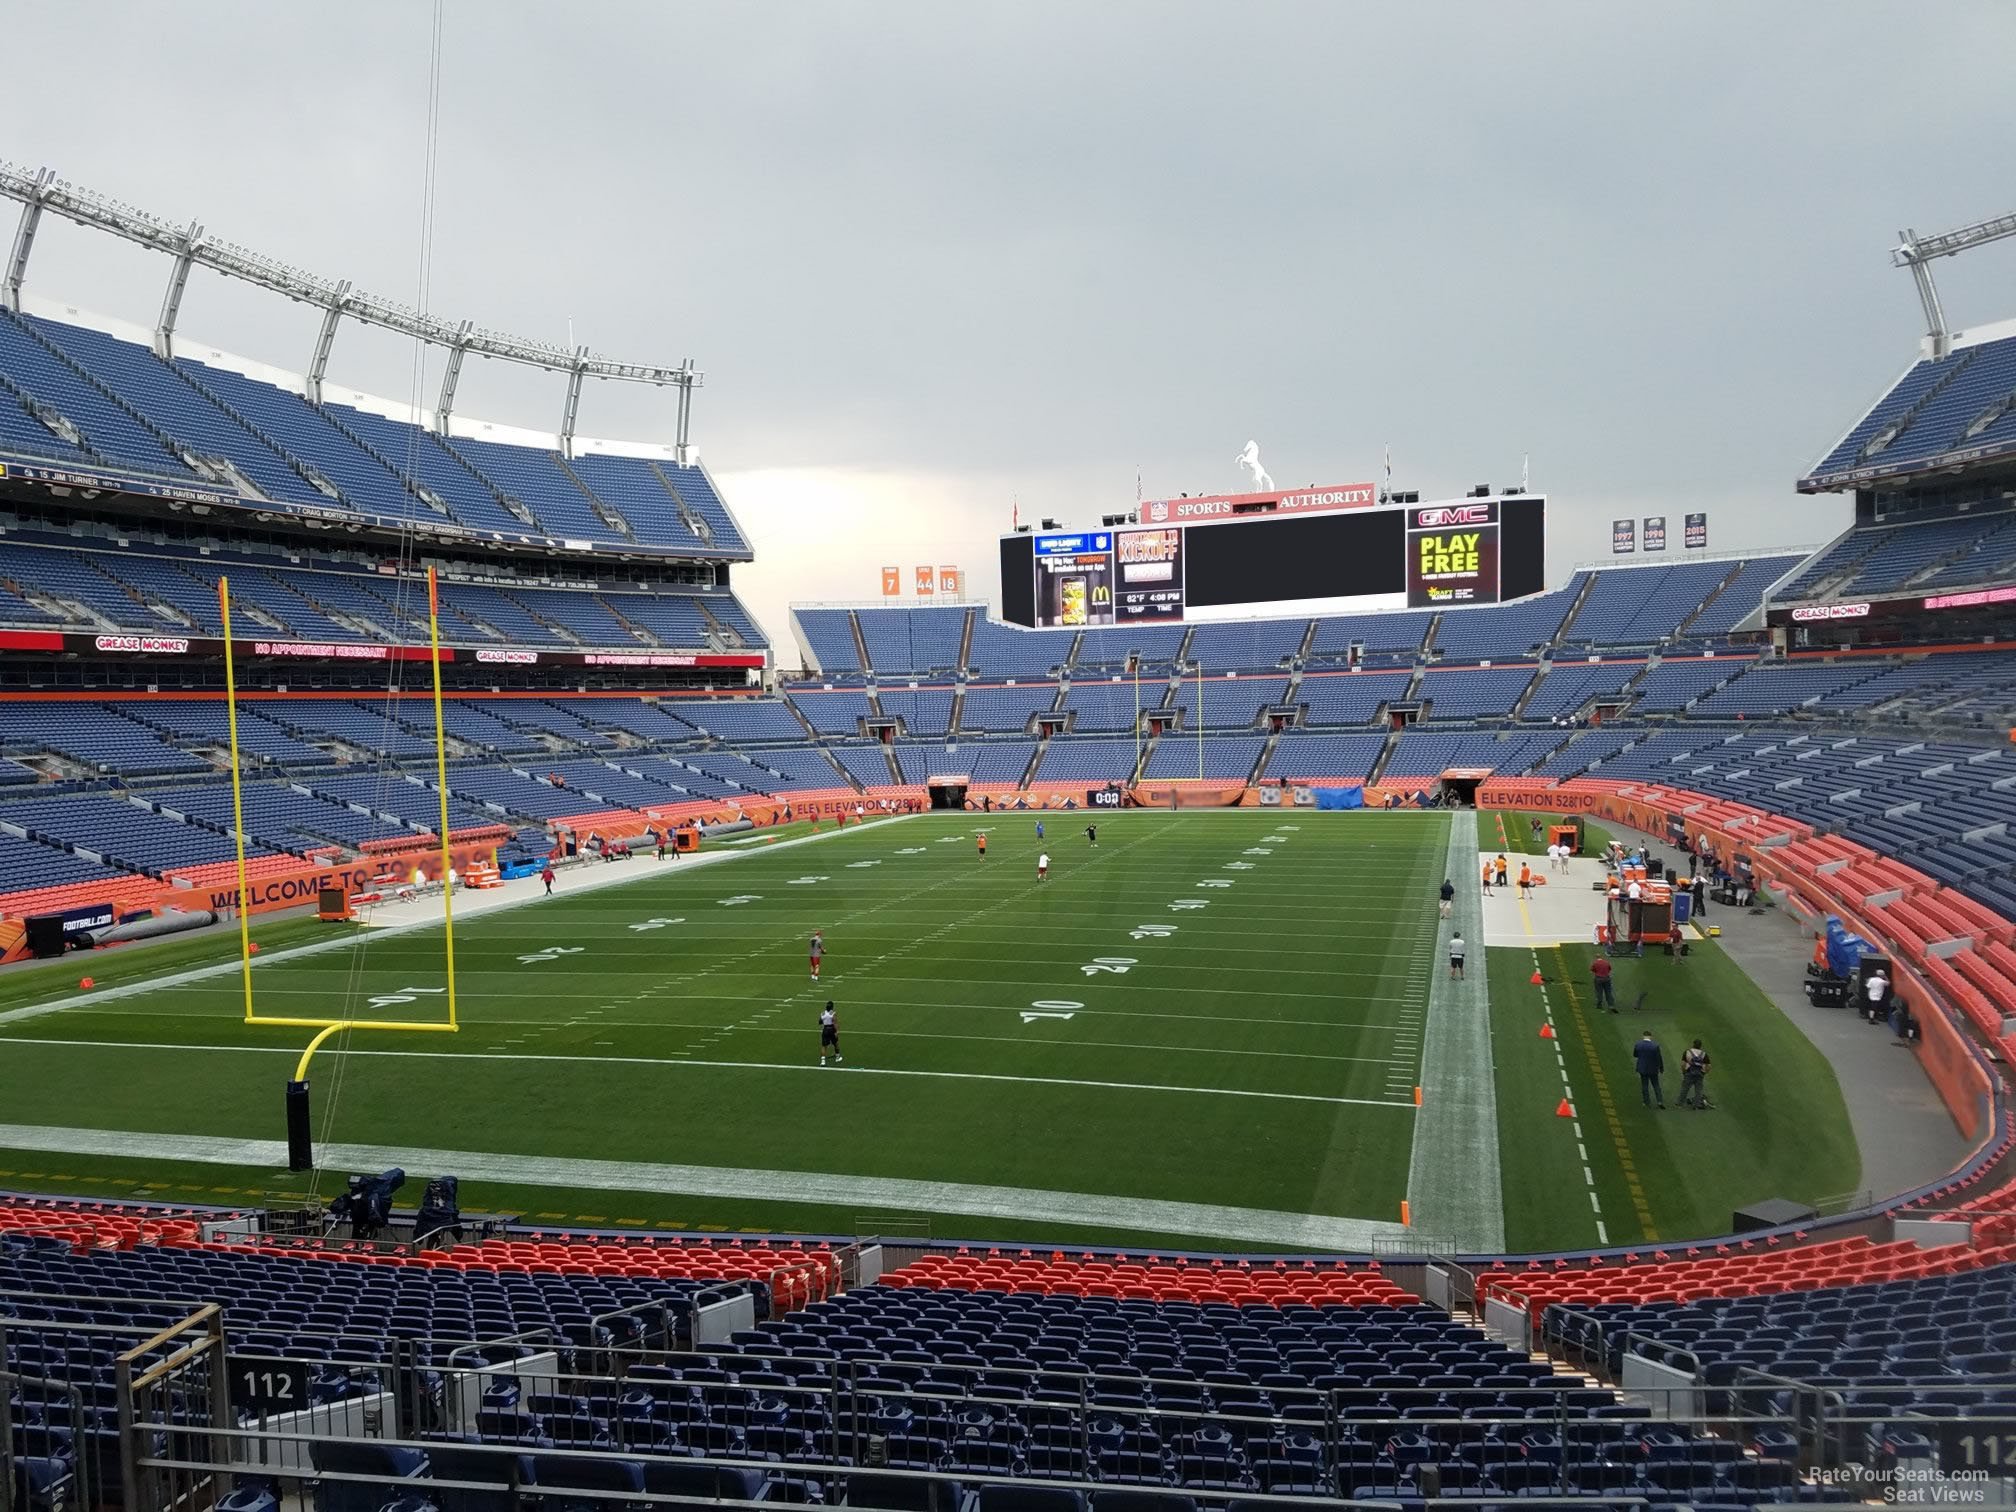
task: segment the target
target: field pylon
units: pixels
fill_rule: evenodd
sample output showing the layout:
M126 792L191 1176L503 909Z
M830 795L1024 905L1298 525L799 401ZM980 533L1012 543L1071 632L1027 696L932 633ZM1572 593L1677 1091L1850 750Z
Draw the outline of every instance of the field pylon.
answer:
M1559 1103L1555 1111L1555 1116L1559 1118L1571 1118L1575 1117L1573 1108L1568 1098L1564 1097Z
M78 986L80 990L89 990L93 988L95 984L93 977L86 976L80 979Z
M1539 1038L1546 1040L1556 1039L1556 1033L1551 1022L1543 1022L1539 1030Z

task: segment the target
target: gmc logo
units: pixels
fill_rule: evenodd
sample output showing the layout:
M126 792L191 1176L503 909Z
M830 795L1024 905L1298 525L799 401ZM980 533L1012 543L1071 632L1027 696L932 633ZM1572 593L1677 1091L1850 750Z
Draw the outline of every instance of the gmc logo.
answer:
M1435 528L1445 526L1489 523L1490 517L1490 505L1465 505L1428 508L1415 511L1415 527L1419 529Z

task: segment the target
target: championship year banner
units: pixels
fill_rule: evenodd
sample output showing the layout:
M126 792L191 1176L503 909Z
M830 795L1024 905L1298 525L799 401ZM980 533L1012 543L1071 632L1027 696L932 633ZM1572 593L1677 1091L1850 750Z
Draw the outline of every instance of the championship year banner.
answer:
M1666 548L1666 525L1664 516L1644 517L1642 534L1643 550L1648 553L1663 552Z
M1708 535L1707 526L1707 516L1705 512L1685 514L1684 519L1684 549L1702 549L1706 547Z
M1630 519L1613 520L1612 533L1612 554L1632 554L1635 549L1635 522Z

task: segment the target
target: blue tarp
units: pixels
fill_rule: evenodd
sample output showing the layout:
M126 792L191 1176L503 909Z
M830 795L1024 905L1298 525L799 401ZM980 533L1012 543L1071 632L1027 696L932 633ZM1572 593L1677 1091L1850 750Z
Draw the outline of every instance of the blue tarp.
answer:
M1319 810L1346 810L1361 809L1364 805L1364 796L1362 787L1319 787L1314 789L1315 805Z
M1847 930L1838 917L1830 915L1825 920L1826 955L1829 968L1837 978L1847 979L1855 976L1863 953L1878 953L1872 945L1861 937Z

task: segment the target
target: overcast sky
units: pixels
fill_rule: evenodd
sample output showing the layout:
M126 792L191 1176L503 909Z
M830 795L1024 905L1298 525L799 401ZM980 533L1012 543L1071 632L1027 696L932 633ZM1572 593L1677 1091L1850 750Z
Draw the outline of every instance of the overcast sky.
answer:
M1435 496L1530 475L1551 497L1552 575L1606 551L1611 517L1708 509L1714 549L1815 543L1844 523L1841 503L1800 499L1791 483L1912 357L1920 320L1908 277L1887 263L1899 227L1939 230L2012 209L2004 176L2016 5L1818 3L1457 5L1076 0L979 4L446 0L430 309L508 332L636 361L700 363L694 437L758 547L744 595L781 641L787 601L873 597L882 564L962 564L991 593L995 536L1020 511L1084 524L1136 497L1239 489L1233 458L1250 437L1281 485L1373 480L1390 444L1397 485ZM341 8L254 0L13 0L0 155L377 293L417 301L431 6L418 0L352 0ZM86 308L151 321L166 263L107 238L45 221L29 287ZM313 341L315 313L198 273L180 323L191 338L299 370ZM560 381L472 362L457 402L462 413L552 430L563 403ZM331 381L403 398L413 389L411 346L352 327L338 340ZM2016 315L2007 248L1938 270L1957 325ZM669 395L600 385L584 398L583 433L670 441Z

